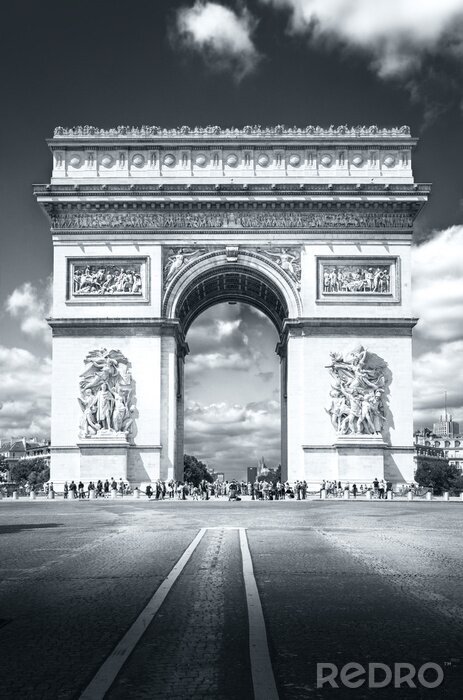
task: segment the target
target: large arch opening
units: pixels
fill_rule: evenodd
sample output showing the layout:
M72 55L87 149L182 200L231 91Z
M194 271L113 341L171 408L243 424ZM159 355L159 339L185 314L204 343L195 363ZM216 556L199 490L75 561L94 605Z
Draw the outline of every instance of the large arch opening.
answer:
M238 302L222 302L210 307L195 318L186 336L190 352L185 359L184 374L184 452L197 457L225 479L254 480L259 468L277 469L281 461L281 420L280 359L275 352L278 336L275 326L266 315L254 306Z
M271 270L271 276L255 265L227 261L222 259L201 268L200 263L183 272L183 279L173 280L170 303L171 317L177 319L188 351L183 368L183 391L179 393L177 434L182 440L177 444L178 456L184 452L197 456L227 478L248 479L247 467L257 467L262 458L268 467L277 468L281 463L283 476L286 472L286 413L284 384L285 380L284 333L284 322L291 314L284 277L282 285L278 283L279 271Z

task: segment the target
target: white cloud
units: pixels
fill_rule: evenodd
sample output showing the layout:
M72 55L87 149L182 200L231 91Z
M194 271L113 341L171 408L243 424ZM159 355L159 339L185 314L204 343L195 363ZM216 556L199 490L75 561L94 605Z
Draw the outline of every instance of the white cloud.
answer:
M185 451L195 455L219 471L225 471L227 478L241 478L245 476L246 466L254 466L262 454L270 466L276 466L280 460L280 406L278 401L270 400L243 405L224 402L205 405L198 402L190 403L185 410Z
M336 42L349 47L365 51L371 56L373 66L382 78L403 76L419 68L426 53L441 52L461 57L463 46L461 30L463 19L463 6L460 0L367 0L260 0L265 4L290 11L289 31L294 34L308 34L311 41Z
M187 366L187 370L190 376L199 372L222 369L237 371L246 371L255 366L259 359L258 353L221 352L201 354L186 358Z
M230 71L238 81L255 70L260 59L252 38L257 23L244 6L239 13L216 2L205 2L201 0L197 0L192 7L182 7L177 11L176 20L177 38L182 46L200 53L210 69L216 71Z
M434 238L412 249L414 311L420 319L414 333L414 379L415 423L420 426L431 426L442 412L444 400L444 391L448 391L448 405L452 413L463 422L463 313L463 226L454 226L437 234Z
M49 436L50 428L50 400L51 362L50 358L40 358L21 348L0 346L0 436L7 438L14 436Z
M413 293L415 313L421 318L415 331L418 337L435 341L450 341L463 339L463 225L452 227L438 234L430 240L413 248Z
M28 282L24 283L10 294L5 303L5 308L11 316L20 320L20 326L22 331L27 335L41 340L46 343L51 343L51 331L45 319L50 314L52 293L51 288L51 278L44 283L40 283L36 286Z

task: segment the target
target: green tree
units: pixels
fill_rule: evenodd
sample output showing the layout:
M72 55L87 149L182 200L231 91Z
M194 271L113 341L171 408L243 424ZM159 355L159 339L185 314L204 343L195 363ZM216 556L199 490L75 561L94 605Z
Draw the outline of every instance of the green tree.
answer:
M415 473L415 479L419 486L430 488L435 495L441 495L443 491L453 491L461 480L461 476L458 467L451 465L444 461L438 463L437 460L432 462L420 462Z
M213 478L206 465L195 457L188 455L184 455L184 481L191 483L195 486L199 486L200 482L204 480L208 482L212 482Z

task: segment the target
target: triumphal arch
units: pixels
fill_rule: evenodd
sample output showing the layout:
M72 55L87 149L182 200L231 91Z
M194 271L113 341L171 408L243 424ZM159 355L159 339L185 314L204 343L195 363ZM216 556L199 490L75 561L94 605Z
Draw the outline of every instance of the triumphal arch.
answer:
M36 198L50 219L54 250L53 313L49 320L53 333L52 423L52 479L58 483L71 479L125 478L134 484L183 476L184 359L188 351L186 336L191 323L207 307L226 300L250 303L267 314L278 330L281 375L282 463L285 477L317 483L323 478L364 482L379 477L398 483L413 480L411 335L412 331L410 252L414 221L426 201L430 186L414 182L410 157L416 143L408 128L334 127L224 129L213 126L202 128L119 127L107 130L91 127L57 128L49 144L54 159L51 183L34 187Z

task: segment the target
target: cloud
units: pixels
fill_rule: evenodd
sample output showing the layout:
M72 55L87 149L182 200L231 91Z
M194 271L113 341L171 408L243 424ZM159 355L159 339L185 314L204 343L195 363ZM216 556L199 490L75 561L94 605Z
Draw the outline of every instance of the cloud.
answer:
M420 339L444 342L463 339L463 225L452 227L435 235L431 240L413 248L413 295L415 312L420 319L415 332Z
M461 59L463 48L461 29L463 25L463 7L460 0L359 0L260 0L264 4L290 11L289 32L293 34L307 34L311 42L324 42L330 45L334 43L365 52L370 56L373 68L381 78L402 77L419 69L427 54L442 53Z
M444 401L444 391L448 391L448 405L452 413L463 422L463 348L463 226L455 226L438 233L430 240L412 249L414 313L420 318L414 333L414 381L415 421L418 426L431 426L441 414Z
M253 42L253 34L257 25L256 21L244 6L237 12L219 3L197 0L192 7L181 7L176 14L176 30L173 41L186 49L194 51L200 54L208 67L215 72L231 72L238 82L255 70L261 58Z
M187 357L187 361L188 372L190 376L200 372L212 370L220 370L246 371L253 367L260 357L259 353L253 352L243 353L226 351L221 352L201 354L191 357Z
M51 313L51 301L52 297L51 282L50 278L46 282L40 283L36 286L27 281L12 292L8 297L5 303L5 309L11 316L20 320L20 326L22 331L27 335L38 339L48 344L51 342L51 331L45 319Z
M258 372L255 376L259 378L263 381L265 382L269 382L274 376L274 372L272 371L261 371L263 372Z
M191 353L186 359L186 367L188 374L188 383L191 387L189 378L194 378L198 373L213 370L229 370L243 372L259 366L264 354L248 339L251 334L253 338L262 327L268 329L270 323L265 316L256 320L255 315L250 318L249 307L241 304L230 306L225 303L206 312L195 321L188 333L187 339Z
M51 374L51 358L38 358L27 350L15 347L11 348L0 346L0 375L2 379L0 385L0 435L7 438L11 437L34 436L49 436L50 430L50 396Z
M245 478L246 467L255 465L262 454L270 466L276 466L280 461L280 405L278 401L269 400L260 402L254 402L244 405L224 402L208 404L193 402L187 405L185 412L185 451L198 457L219 471L225 471L226 478Z
M463 356L463 341L456 341L442 345L436 350L424 353L414 360L414 386L415 420L418 425L430 427L443 412L444 400L444 392L447 391L447 403L450 413L454 414L456 421L460 420L461 429L463 430L463 372L461 360Z

